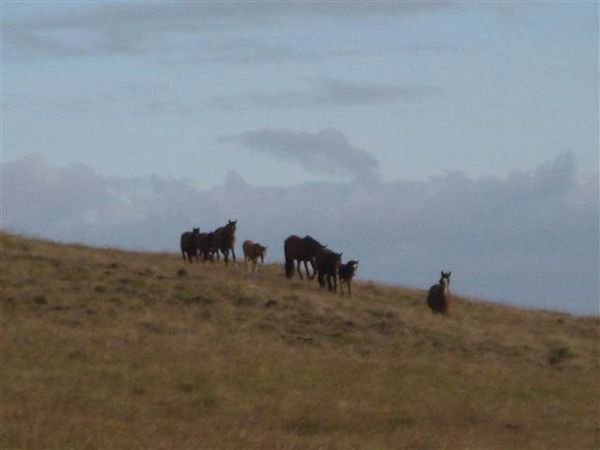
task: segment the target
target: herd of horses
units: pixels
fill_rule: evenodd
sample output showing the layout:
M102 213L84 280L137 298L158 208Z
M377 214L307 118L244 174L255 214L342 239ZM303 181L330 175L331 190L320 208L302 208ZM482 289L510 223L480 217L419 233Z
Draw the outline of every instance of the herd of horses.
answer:
M337 292L338 285L343 296L345 284L351 297L351 284L358 267L359 260L351 260L346 263L342 263L342 253L338 253L328 248L309 235L302 237L295 235L291 235L284 240L285 272L286 276L291 279L297 271L300 280L304 279L301 268L304 264L306 278L311 281L316 276L321 287L327 286L329 291ZM228 220L227 224L210 232L200 232L199 228L182 233L180 242L182 257L190 263L201 260L214 262L215 258L220 261L221 254L227 266L230 252L235 263L236 259L234 247L237 220ZM448 315L451 298L449 287L451 273L442 271L440 281L429 289L427 303L433 313ZM267 247L250 240L245 240L242 245L246 266L251 263L255 272L259 258L263 265Z

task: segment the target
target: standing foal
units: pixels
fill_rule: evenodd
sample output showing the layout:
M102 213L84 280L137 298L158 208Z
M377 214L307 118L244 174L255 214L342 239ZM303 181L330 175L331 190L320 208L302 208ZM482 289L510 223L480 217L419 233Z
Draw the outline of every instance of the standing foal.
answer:
M428 294L427 301L428 306L429 306L434 314L440 313L446 315L449 311L449 307L452 301L451 293L449 289L451 272L446 273L442 270L441 277L438 284L431 286Z
M339 268L340 288L342 295L344 294L343 287L344 283L346 283L348 288L348 292L351 297L351 283L357 269L359 261L355 260L351 260L344 264L341 264Z

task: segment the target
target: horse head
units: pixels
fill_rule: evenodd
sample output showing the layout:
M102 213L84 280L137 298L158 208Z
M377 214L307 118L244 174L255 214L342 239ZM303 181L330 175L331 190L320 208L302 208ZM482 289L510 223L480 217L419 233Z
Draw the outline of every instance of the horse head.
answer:
M334 251L334 261L336 266L337 266L341 265L342 257L343 253L335 253Z
M446 288L448 288L450 284L450 281L451 271L447 272L441 271L441 277L439 283L441 285L445 287Z

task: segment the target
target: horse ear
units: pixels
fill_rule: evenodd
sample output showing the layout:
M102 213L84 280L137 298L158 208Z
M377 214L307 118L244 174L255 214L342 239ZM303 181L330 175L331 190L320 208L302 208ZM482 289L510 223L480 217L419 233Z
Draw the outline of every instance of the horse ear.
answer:
M448 277L450 277L452 272L450 272L452 271L448 272Z

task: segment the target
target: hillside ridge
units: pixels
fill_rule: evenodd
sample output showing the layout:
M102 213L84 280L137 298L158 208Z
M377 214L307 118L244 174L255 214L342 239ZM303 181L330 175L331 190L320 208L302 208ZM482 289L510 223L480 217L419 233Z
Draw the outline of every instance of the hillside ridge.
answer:
M599 318L523 309L457 297L448 317L432 315L425 303L425 291L359 281L353 283L353 297L329 293L314 282L286 279L281 264L265 265L256 273L247 273L242 264L186 264L176 254L134 252L61 244L0 233L2 323L0 372L4 407L0 409L0 447L9 448L424 448L597 448L598 437Z

